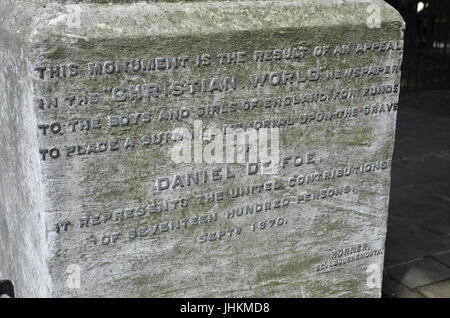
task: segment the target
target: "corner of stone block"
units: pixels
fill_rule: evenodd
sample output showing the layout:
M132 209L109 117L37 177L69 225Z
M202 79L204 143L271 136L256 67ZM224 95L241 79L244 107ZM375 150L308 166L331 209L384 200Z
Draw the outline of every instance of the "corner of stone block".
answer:
M402 29L406 29L406 23L400 12L391 5L383 0L382 1L386 9L387 22L389 23L396 24Z

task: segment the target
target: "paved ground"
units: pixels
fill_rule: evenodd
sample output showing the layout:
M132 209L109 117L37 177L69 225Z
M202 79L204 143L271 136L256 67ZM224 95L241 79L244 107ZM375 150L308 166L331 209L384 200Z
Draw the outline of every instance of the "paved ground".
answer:
M450 91L436 91L411 94L402 97L398 117L396 145L393 163L391 196L390 203L383 288L384 297L408 298L415 297L437 298L441 297L450 298Z

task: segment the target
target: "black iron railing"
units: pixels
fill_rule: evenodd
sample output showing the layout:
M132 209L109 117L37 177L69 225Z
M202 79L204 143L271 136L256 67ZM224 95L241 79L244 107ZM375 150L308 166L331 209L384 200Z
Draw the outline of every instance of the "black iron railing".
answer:
M450 40L449 36L450 26L450 0L430 0L426 1L412 0L385 0L398 9L406 21L407 27L405 34L405 52L404 61L402 69L402 92L406 92L419 90L450 89Z

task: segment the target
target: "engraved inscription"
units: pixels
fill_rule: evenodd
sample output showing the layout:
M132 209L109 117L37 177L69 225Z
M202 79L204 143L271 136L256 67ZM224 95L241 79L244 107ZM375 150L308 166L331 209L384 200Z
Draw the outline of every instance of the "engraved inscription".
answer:
M336 43L250 48L246 47L220 52L181 52L174 55L154 51L155 56L124 56L116 60L88 60L55 65L35 66L36 84L42 94L35 101L38 118L37 132L40 138L39 155L45 171L51 176L54 165L81 175L66 180L76 183L81 194L85 188L96 192L81 210L74 210L63 202L58 206L65 208L55 220L53 230L60 236L79 240L91 248L116 248L122 246L140 246L141 242L155 248L166 242L188 242L189 246L240 246L249 240L259 240L281 236L284 243L293 232L310 237L323 237L332 230L334 222L340 222L341 214L357 210L371 195L366 184L376 184L375 180L388 180L391 164L387 149L374 150L380 141L376 133L386 133L386 124L394 121L398 106L400 65L391 57L402 53L404 41L394 40L363 43ZM323 260L312 270L322 273L380 255L384 250L364 244L333 250L329 260ZM328 221L320 223L332 205L338 207ZM90 83L89 91L82 90L77 83ZM109 202L96 202L102 195L109 198ZM266 143L259 142L270 135L275 138ZM174 152L183 160L174 162ZM279 155L274 152L280 142ZM92 179L102 185L95 187Z

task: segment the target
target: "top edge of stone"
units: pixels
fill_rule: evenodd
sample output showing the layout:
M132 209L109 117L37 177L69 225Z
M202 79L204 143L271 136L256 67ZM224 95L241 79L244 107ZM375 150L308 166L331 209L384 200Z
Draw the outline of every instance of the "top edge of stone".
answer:
M209 34L216 34L267 29L280 29L352 25L366 26L371 14L370 5L379 6L380 24L399 22L399 28L404 28L404 21L399 12L383 0L215 0L144 0L123 0L130 2L126 5L113 5L111 1L99 5L94 1L108 1L106 0L8 0L0 2L0 30L19 38L27 38L26 43L39 43L52 36L67 37L87 40L122 37L139 36L143 34L152 34L160 36L169 36ZM82 1L79 5L79 27L70 27L71 14L69 3L75 1ZM141 21L137 25L134 21Z
M143 3L147 3L170 2L174 3L179 2L250 2L255 1L264 2L277 2L277 0L26 0L28 1L45 4L46 3L73 4L122 4ZM282 0L285 2L296 2L308 4L321 3L319 2L338 3L350 3L354 2L369 3L385 3L385 0Z

